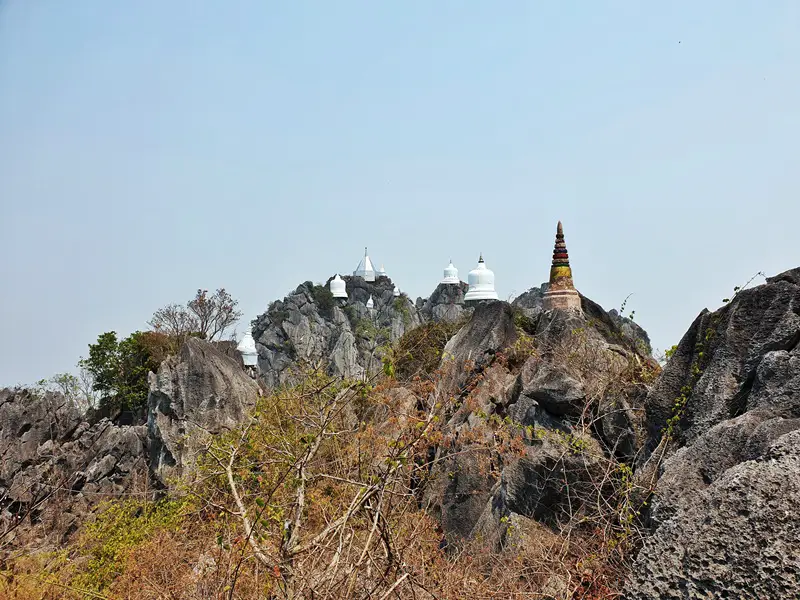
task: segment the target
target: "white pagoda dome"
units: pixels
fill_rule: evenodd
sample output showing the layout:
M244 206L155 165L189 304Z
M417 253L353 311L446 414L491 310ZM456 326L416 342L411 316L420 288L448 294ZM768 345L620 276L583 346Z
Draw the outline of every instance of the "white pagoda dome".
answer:
M395 284L393 290L393 296L395 297L399 297L401 292L400 291L399 287Z
M388 276L384 267L382 263L381 266L376 275L378 277L388 277Z
M367 253L367 249L365 246L365 253L364 257L352 275L363 278L367 282L375 282L375 271L371 261Z
M331 292L334 298L347 298L346 285L345 281L340 278L339 274L336 274L334 278L330 281L329 286Z
M373 309L374 307L374 301L372 296L371 294L367 302L366 303L366 307L369 309Z
M237 351L241 353L245 367L256 366L258 355L254 339L251 332L248 329L244 334L241 340L237 346Z
M468 279L469 288L464 298L465 301L482 300L497 300L498 296L495 290L494 283L494 273L487 268L481 254L477 267L473 270L469 272Z
M445 284L459 284L460 282L458 275L458 270L453 264L451 260L448 266L444 270L444 276L440 283Z

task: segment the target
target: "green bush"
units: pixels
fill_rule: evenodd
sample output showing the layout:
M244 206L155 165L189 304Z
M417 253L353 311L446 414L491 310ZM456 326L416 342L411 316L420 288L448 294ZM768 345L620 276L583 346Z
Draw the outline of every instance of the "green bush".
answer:
M140 500L128 499L109 502L102 507L95 520L86 525L78 543L88 560L72 582L75 587L88 590L101 591L110 585L116 577L121 574L128 553L158 530L177 529L181 522L185 506L184 501L165 500L153 503Z
M391 372L397 379L404 380L410 379L417 375L428 375L432 373L438 368L446 342L463 326L463 321L457 322L432 322L426 323L407 332L397 341L390 355L386 357L384 368L385 372Z
M330 316L333 310L334 304L334 298L328 286L320 285L313 285L311 288L311 294L321 314Z
M101 395L100 405L104 408L118 408L124 410L134 410L145 406L149 390L147 377L150 371L155 372L165 358L176 350L169 336L154 332L135 332L123 340L118 340L115 331L100 334L95 344L89 344L89 357L80 361L80 366L90 372L94 378L93 389Z

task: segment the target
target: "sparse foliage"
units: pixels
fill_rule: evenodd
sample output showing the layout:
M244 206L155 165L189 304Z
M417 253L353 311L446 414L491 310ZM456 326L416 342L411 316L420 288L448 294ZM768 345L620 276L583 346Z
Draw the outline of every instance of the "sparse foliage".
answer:
M238 301L233 299L224 288L219 288L213 295L209 295L208 290L197 289L196 297L187 304L189 310L196 319L196 329L200 337L209 341L215 340L241 317L242 313L236 309Z
M198 289L195 297L184 306L179 304L170 304L156 311L147 323L157 332L166 334L173 340L176 349L184 342L187 337L194 335L209 341L221 339L225 331L237 322L242 315L236 308L238 304L224 288L220 288L213 294L209 294L208 290Z

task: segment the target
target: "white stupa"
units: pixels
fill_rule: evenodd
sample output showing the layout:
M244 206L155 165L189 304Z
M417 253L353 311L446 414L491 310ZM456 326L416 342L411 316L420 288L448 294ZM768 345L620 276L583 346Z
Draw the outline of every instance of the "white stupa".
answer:
M458 270L453 264L451 259L448 266L444 270L444 276L440 283L445 284L459 284L460 282L458 275Z
M367 309L373 309L374 307L374 301L372 296L371 294L366 304Z
M332 294L334 298L347 298L346 284L344 280L343 281L337 273L334 278L330 282L329 287Z
M381 266L376 275L378 277L388 277L388 276L384 267L382 263Z
M468 279L469 288L464 298L465 301L482 300L497 300L498 296L495 290L494 283L494 273L487 268L481 254L477 267L473 270L469 272Z
M237 351L241 353L245 367L253 367L257 365L257 359L258 355L254 339L251 332L248 329L244 334L241 340L237 346Z
M393 290L393 296L395 297L399 297L401 292L400 291L399 287L395 284Z
M365 253L364 257L352 275L363 278L367 282L375 282L375 271L371 261L367 253L367 249L365 246Z

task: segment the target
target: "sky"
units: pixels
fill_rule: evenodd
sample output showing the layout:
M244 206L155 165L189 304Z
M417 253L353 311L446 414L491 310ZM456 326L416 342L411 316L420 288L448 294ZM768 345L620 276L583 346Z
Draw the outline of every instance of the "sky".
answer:
M310 2L218 1L0 0L0 385L24 384L73 368L99 334L113 329L123 336L143 328L157 307L190 299L198 288L226 288L239 302L247 323L302 282L354 271L367 245L371 256L411 298L431 294L451 257L464 280L482 252L504 300L547 280L557 220L563 223L577 289L609 310L625 305L662 351L676 343L702 308L713 309L759 271L771 275L800 265L800 6L796 0L628 2L423 0Z

